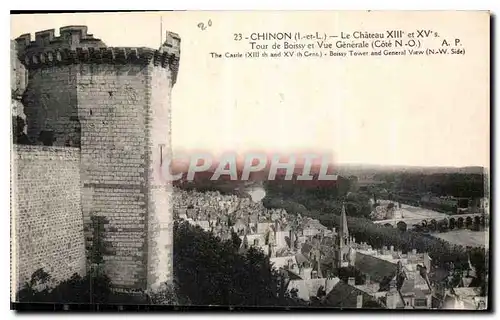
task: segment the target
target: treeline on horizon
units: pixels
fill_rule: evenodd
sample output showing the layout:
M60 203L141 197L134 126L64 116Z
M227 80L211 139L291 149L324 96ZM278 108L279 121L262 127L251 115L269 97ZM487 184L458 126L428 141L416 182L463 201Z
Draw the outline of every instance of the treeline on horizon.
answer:
M267 189L278 189L286 195L308 193L333 194L344 194L352 188L357 181L356 176L339 175L337 180L319 180L317 174L313 174L314 178L310 180L297 180L299 174L294 173L291 179L286 179L283 171L277 173L275 180L268 180L266 171L251 173L248 181L240 180L241 172L238 173L238 180L231 180L230 175L221 175L217 180L211 180L214 172L202 172L196 173L192 181L187 181L187 173L183 173L183 178L174 182L175 186L185 190L214 191L219 191L224 194L239 193L244 186L253 182L263 183ZM430 193L436 196L451 196L459 198L481 198L488 194L489 190L486 174L470 173L435 173L427 174L420 172L376 172L373 176L374 180L384 182L373 189L385 188L390 193L400 193L415 197Z
M488 187L488 178L485 174L473 173L435 173L431 174L400 172L392 173L378 173L374 175L374 179L385 182L385 186L391 189L412 194L422 194L431 193L438 196L450 196L462 198L476 198L483 197L489 192Z
M186 178L186 174L184 174L182 179L174 181L173 185L178 188L184 190L195 190L201 192L214 191L218 191L223 194L235 194L246 197L245 188L249 185L260 183L265 186L265 189L272 188L277 188L289 193L302 193L306 190L311 193L324 193L335 192L339 188L342 190L348 190L350 185L347 178L340 176L335 180L319 180L317 174L313 175L313 180L297 180L298 174L293 174L290 180L283 174L277 174L275 180L267 180L267 174L259 173L251 175L249 179L245 181L239 180L231 180L228 175L222 175L219 179L211 180L213 173L207 172L208 173L201 172L195 174L194 179L190 181Z

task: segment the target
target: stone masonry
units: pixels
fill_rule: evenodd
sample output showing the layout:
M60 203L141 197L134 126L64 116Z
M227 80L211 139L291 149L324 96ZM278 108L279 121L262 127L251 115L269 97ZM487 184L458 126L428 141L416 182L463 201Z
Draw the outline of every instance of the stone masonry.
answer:
M16 38L19 59L28 71L27 87L22 98L27 121L27 135L33 141L69 149L78 148L80 156L81 211L84 223L87 245L92 241L91 216L101 216L106 221L104 239L107 247L104 253L105 268L116 290L130 291L155 289L162 283L170 281L172 277L172 225L171 184L161 179L160 173L164 161L171 153L170 95L177 76L180 54L180 38L176 33L167 32L165 44L158 50L146 48L111 48L89 34L86 26L70 26L60 28L60 36L56 37L54 30L38 31L33 42L29 33Z
M68 279L75 273L85 275L85 260L83 225L80 198L80 158L79 149L71 148L15 145L12 162L16 166L12 172L12 202L15 214L14 222L12 226L13 248L13 262L16 271L13 275L17 290L28 281L35 270L42 268L51 275L54 280L59 281Z

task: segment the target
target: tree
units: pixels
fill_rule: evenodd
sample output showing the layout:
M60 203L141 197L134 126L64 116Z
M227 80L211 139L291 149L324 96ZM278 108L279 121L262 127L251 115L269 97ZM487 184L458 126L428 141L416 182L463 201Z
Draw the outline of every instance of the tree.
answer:
M413 231L418 233L423 232L423 229L422 225L418 224L414 224L416 225L413 225Z
M428 226L431 232L432 231L436 231L437 229L437 221L434 219L432 219L429 224Z
M354 267L352 266L348 266L350 267L343 267L336 271L338 277L346 283L348 283L348 279L354 276L356 285L360 285L365 283L366 279L366 276L360 271Z
M148 299L149 304L158 305L178 305L183 304L179 300L177 296L176 291L175 284L163 284L160 289L156 291L149 294Z
M108 223L107 219L105 217L92 214L91 219L92 243L89 248L89 258L90 264L95 268L103 264L104 262L103 256L106 251L106 246L104 240L104 234L105 230L104 226Z
M456 227L456 220L453 218L451 218L449 222L449 229L452 230Z
M448 231L449 224L447 219L443 219L437 223L437 230L440 232L444 232Z
M22 302L45 302L44 299L48 292L50 292L50 284L51 276L41 268L36 270L31 276L30 281L25 283L22 289L18 293L18 300Z
M399 230L405 232L403 231L407 231L407 224L403 221L401 221L397 223L397 227Z
M365 302L363 302L363 309L383 309L383 308L380 304L373 300L369 300Z
M75 274L69 279L61 282L55 286L49 284L51 276L43 270L39 268L32 276L30 283L25 285L18 293L18 300L21 302L35 302L58 303L88 303L91 301L95 303L107 303L111 301L112 292L110 290L110 281L106 276L100 275L95 276L90 274L85 277Z
M465 227L467 228L471 228L473 223L472 219L470 216L466 218L465 223Z
M231 240L235 249L238 250L240 248L242 241L238 235L233 231L235 230L231 230Z
M14 116L13 115L12 120L13 135L12 136L14 145L15 144L21 144L28 145L33 144L24 132L24 130L26 126L24 119L18 116Z
M481 218L479 216L475 216L473 220L472 230L477 231L479 231L481 227Z

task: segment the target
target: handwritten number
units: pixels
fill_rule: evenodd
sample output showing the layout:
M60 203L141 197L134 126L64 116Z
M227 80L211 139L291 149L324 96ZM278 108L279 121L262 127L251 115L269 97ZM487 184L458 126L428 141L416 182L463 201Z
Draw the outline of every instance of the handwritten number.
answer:
M198 23L197 27L198 25L198 29L199 28L202 30L206 30L208 25L208 27L211 27L212 26L212 22L210 18L207 23L207 27L203 22Z

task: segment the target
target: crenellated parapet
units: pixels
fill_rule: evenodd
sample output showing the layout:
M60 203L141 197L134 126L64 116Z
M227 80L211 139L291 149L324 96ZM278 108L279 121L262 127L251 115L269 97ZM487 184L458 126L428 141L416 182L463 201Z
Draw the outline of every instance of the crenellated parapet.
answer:
M55 29L52 29L36 32L34 42L31 38L31 34L24 34L16 39L18 54L22 56L25 55L36 55L48 51L52 51L56 49L68 49L73 50L77 48L87 47L98 48L106 47L105 43L100 40L101 39L94 38L92 34L87 34L87 26L66 26L59 29L60 36L55 37Z
M172 80L174 85L175 83L178 72L179 66L180 50L181 40L180 36L176 33L168 31L166 33L166 38L164 43L160 49L161 52L165 52L169 54L172 58L170 62L170 67L172 71Z
M147 65L151 64L171 69L172 75L172 82L175 83L179 67L180 53L180 37L175 33L167 32L166 42L159 50L143 47L108 47L99 39L94 38L92 34L87 34L87 26L68 26L60 28L60 36L56 37L54 29L42 31L35 33L35 41L31 41L31 34L24 34L16 39L18 56L22 64L29 70L37 69L61 65L82 64L114 64L121 65L132 64Z
M152 63L156 66L166 67L176 62L176 57L171 54L148 48L130 48L122 47L88 48L66 49L68 48L48 50L43 52L32 52L28 51L20 58L22 62L29 70L57 65L82 64L138 64L145 65Z

